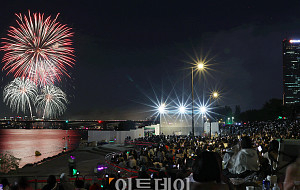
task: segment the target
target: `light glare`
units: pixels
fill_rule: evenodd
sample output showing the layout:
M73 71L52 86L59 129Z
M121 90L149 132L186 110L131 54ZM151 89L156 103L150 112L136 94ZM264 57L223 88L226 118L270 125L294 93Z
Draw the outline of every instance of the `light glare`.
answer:
M213 95L214 98L217 98L218 97L218 93L216 92L214 92Z
M201 114L202 114L206 113L207 109L205 106L201 106L200 109Z
M179 111L182 115L183 114L186 112L186 108L184 106L180 106L182 107L179 107Z
M158 110L160 114L166 113L165 112L165 104L161 104L163 105L159 106Z
M200 68L200 70L204 69L204 64L203 63L199 63L197 66L199 70Z
M288 42L293 43L300 43L300 40L291 40Z

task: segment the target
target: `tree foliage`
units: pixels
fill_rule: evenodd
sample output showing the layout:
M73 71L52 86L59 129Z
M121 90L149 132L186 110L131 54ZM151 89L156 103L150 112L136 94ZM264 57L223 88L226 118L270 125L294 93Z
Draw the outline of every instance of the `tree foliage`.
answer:
M233 114L232 110L230 106L226 106L222 107L220 106L216 106L213 110L214 113L210 113L210 115L212 115L215 119L219 120L222 119L226 120L226 118L234 116L233 115Z
M19 158L17 158L12 155L8 153L0 153L0 173L8 173L8 172L17 170L19 167L19 163L21 159Z
M278 119L279 116L288 118L289 119L293 120L297 117L297 113L299 113L300 111L300 107L298 104L284 105L281 99L271 99L265 103L261 109L258 109L248 110L240 114L240 119L243 121L261 121L274 120Z

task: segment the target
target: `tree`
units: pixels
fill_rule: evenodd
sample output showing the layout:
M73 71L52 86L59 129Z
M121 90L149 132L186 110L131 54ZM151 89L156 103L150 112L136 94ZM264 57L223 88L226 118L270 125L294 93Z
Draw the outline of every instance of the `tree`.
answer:
M115 130L119 131L126 130L135 129L135 122L130 120L122 122L121 121L118 125L118 126L115 127Z
M278 118L278 116L282 116L286 117L291 118L291 112L292 114L290 107L282 105L282 100L273 98L266 102L261 109L257 110L253 109L254 110L248 110L240 114L240 119L245 122L246 121L263 121L274 120Z
M278 116L283 116L283 109L282 100L273 98L266 102L261 110L264 116L264 119L267 120L273 120L278 118Z
M240 119L241 109L239 105L236 105L235 107L235 111L234 116L236 121L239 121Z
M224 121L227 119L225 118L231 117L233 116L231 107L229 106L219 107L221 106L216 106L216 108L214 110L216 117L215 115L216 119L220 120L218 119L225 119Z
M8 172L17 170L19 167L19 163L21 159L19 158L17 158L12 155L8 153L0 153L0 173L8 173Z
M240 120L245 122L250 121L256 121L260 120L260 111L258 110L252 109L254 110L248 110L244 112L243 111L240 115Z

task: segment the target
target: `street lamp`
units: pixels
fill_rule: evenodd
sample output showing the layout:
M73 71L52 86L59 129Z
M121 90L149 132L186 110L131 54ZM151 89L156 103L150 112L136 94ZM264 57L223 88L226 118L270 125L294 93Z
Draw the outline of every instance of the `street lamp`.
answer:
M158 110L160 117L159 134L161 134L161 129L162 119L161 121L162 116L161 118L162 114L164 114L166 111L166 107L165 103L162 103L158 108Z
M181 114L185 114L186 112L186 108L184 106L180 106L179 109L179 113Z
M209 97L210 103L211 108L212 107L211 104L211 98L217 99L219 96L218 92L216 91L214 91L214 93L213 91ZM211 123L211 118L210 121L210 139L212 136Z
M165 104L164 103L162 104L158 107L158 110L160 114L164 114L165 112Z
M191 85L192 89L192 135L193 137L195 133L194 132L194 67L192 67L191 76L191 81L192 85L191 83L192 87ZM200 70L204 70L204 63L201 62L197 64L197 69Z
M213 98L217 98L219 96L218 93L219 92L213 92L212 96L213 94Z
M202 116L203 129L204 131L204 118L207 111L207 107L203 106L201 106L200 109L200 113Z
M200 109L200 113L203 115L206 113L207 109L205 106L201 106Z
M211 93L209 97L210 103L211 105L211 98L216 99L219 97L219 93L216 91L215 91Z
M198 63L197 67L198 67L199 70L203 70L204 68L204 63Z

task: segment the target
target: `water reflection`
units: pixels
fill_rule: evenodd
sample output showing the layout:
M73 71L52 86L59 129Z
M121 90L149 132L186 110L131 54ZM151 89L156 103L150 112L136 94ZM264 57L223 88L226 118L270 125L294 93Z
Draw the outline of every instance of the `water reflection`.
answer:
M17 157L22 159L20 163L20 167L23 167L25 164L37 162L43 159L57 154L64 150L64 146L68 150L76 148L80 140L80 134L75 130L69 130L47 129L0 129L0 152L8 152ZM41 152L42 156L35 156L35 151Z

